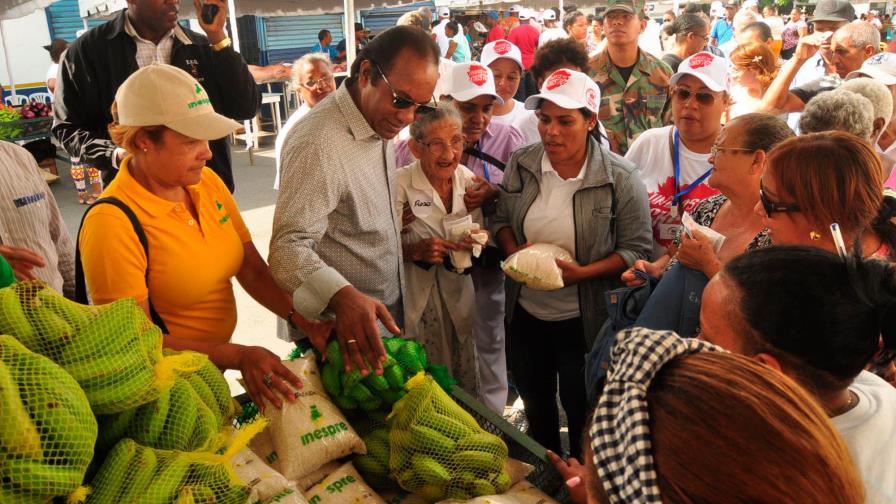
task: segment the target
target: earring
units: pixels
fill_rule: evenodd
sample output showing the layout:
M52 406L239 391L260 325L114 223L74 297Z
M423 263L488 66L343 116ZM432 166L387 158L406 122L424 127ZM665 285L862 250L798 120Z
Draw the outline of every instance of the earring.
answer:
M822 235L818 232L814 230L812 230L809 234L810 239L814 241L820 240L821 236Z
M141 150L145 153L146 153L149 151L145 148L144 148Z

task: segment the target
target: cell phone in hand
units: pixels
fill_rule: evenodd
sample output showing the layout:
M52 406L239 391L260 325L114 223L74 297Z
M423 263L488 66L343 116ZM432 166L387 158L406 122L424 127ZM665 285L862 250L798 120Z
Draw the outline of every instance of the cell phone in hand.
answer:
M203 4L201 10L201 16L203 21L207 24L212 24L220 9L217 4Z

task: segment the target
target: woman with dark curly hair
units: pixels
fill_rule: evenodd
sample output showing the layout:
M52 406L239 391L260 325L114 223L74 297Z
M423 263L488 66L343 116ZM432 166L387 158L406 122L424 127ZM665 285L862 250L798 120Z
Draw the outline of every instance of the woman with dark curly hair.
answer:
M748 113L757 111L764 93L778 74L779 64L777 58L767 44L751 42L740 46L732 52L730 60L732 64L731 75L732 79L731 92L732 102L728 114L729 119Z

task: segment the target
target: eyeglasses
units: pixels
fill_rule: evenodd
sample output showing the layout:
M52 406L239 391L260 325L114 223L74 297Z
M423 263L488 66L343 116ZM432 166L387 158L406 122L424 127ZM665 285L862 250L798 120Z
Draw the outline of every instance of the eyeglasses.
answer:
M759 194L761 203L767 216L771 217L776 212L785 213L800 212L801 210L799 205L795 204L783 204L770 201L765 193L763 186L760 181L760 189Z
M371 61L385 82L393 96L392 106L397 109L405 109L413 107L421 109L421 112L427 112L435 108L435 100L433 96L430 102L426 103L418 103L412 100L400 97L385 75L385 74L376 62Z
M729 147L725 147L714 145L712 145L710 153L712 158L718 157L720 153L727 151L736 151L747 152L751 153L756 151L755 150L746 148Z
M446 152L449 149L454 152L458 153L463 151L464 141L462 137L453 138L449 144L442 140L434 140L427 142L417 141L417 143L424 146L435 156L439 156Z
M317 86L322 86L325 84L330 85L333 79L333 76L329 74L315 80L311 79L301 84L305 87L309 89L313 89Z
M700 105L709 106L714 104L716 99L716 95L712 93L700 91L695 92L682 88L673 89L674 96L683 102L687 102L692 96L696 98L697 101Z

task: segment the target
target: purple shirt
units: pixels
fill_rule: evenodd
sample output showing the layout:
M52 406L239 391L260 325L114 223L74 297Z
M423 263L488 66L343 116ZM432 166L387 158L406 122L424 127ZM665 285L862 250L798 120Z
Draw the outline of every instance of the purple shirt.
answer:
M526 144L525 140L522 134L516 127L491 121L481 136L479 142L480 150L506 164L514 150ZM471 155L465 165L469 169L478 177L487 180L494 186L500 183L503 178L503 171L495 166ZM396 167L402 167L411 164L415 159L407 144L407 138L395 142Z

